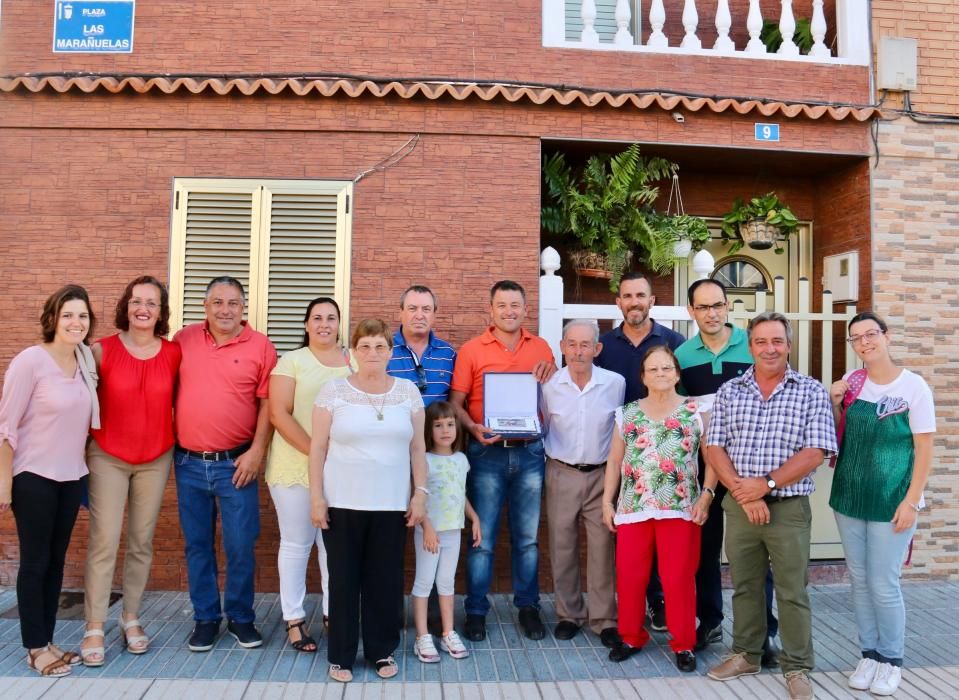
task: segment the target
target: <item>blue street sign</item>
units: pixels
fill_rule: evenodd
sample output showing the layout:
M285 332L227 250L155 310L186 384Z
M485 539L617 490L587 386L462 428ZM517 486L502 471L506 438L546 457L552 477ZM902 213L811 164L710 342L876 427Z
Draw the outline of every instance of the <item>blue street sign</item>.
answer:
M131 53L133 49L134 17L135 0L55 0L55 11L53 52L92 53Z
M780 139L780 128L778 124L760 123L755 123L754 126L755 140L759 141L774 142L778 142Z

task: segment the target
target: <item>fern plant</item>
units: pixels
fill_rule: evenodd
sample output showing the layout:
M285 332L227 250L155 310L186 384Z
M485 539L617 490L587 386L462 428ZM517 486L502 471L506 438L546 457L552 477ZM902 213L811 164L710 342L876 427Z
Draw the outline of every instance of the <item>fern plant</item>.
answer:
M672 175L678 169L675 163L659 157L647 158L641 156L639 144L633 144L620 154L598 154L591 156L581 170L573 171L563 153L544 156L543 175L546 202L541 210L541 224L544 230L554 235L574 237L584 249L605 255L611 272L610 289L616 292L623 272L622 262L630 251L638 252L645 261L653 243L653 232L650 226L651 208L659 193L656 183Z

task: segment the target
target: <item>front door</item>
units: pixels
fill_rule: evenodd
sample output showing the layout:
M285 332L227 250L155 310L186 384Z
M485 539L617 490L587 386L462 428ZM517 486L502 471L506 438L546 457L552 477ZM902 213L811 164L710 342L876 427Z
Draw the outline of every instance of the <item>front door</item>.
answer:
M710 277L726 285L730 303L742 302L749 311L756 311L756 292L765 291L767 295L766 309L774 309L776 302L773 293L773 280L780 275L786 282L783 306L787 313L799 311L799 281L801 277L810 278L812 273L812 225L802 225L797 233L783 244L784 253L776 254L774 249L756 251L746 247L731 255L723 244L716 221L712 240L705 248L714 257L715 265ZM811 557L815 559L843 559L843 554L834 517L828 503L832 480L832 470L824 464L814 475L816 490L811 499L812 510ZM688 285L696 278L691 255L688 264L680 265L674 278L676 283L675 296L676 304L686 304ZM800 349L794 342L790 365L797 368ZM809 347L806 352L821 352L821 348Z

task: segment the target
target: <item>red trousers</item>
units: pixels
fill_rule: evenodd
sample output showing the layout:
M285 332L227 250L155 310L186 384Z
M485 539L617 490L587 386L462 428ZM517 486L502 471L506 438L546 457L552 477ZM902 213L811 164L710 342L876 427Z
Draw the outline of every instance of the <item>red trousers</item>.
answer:
M669 643L674 652L693 650L696 640L696 596L695 577L699 563L701 526L686 520L677 519L655 519L617 526L616 563L618 607L618 628L623 641L635 647L642 647L649 639L649 634L644 627L646 616L646 590L655 554L664 593L667 628L672 638Z

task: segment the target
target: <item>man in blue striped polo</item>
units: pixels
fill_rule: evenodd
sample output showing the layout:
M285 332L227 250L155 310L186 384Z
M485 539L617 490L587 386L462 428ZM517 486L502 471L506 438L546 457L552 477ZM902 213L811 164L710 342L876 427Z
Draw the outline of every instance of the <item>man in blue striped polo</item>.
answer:
M392 355L386 370L391 376L408 379L414 383L421 393L425 405L448 398L456 352L450 344L436 337L432 329L437 308L435 294L426 286L412 285L402 293L400 303L400 327L394 334Z

